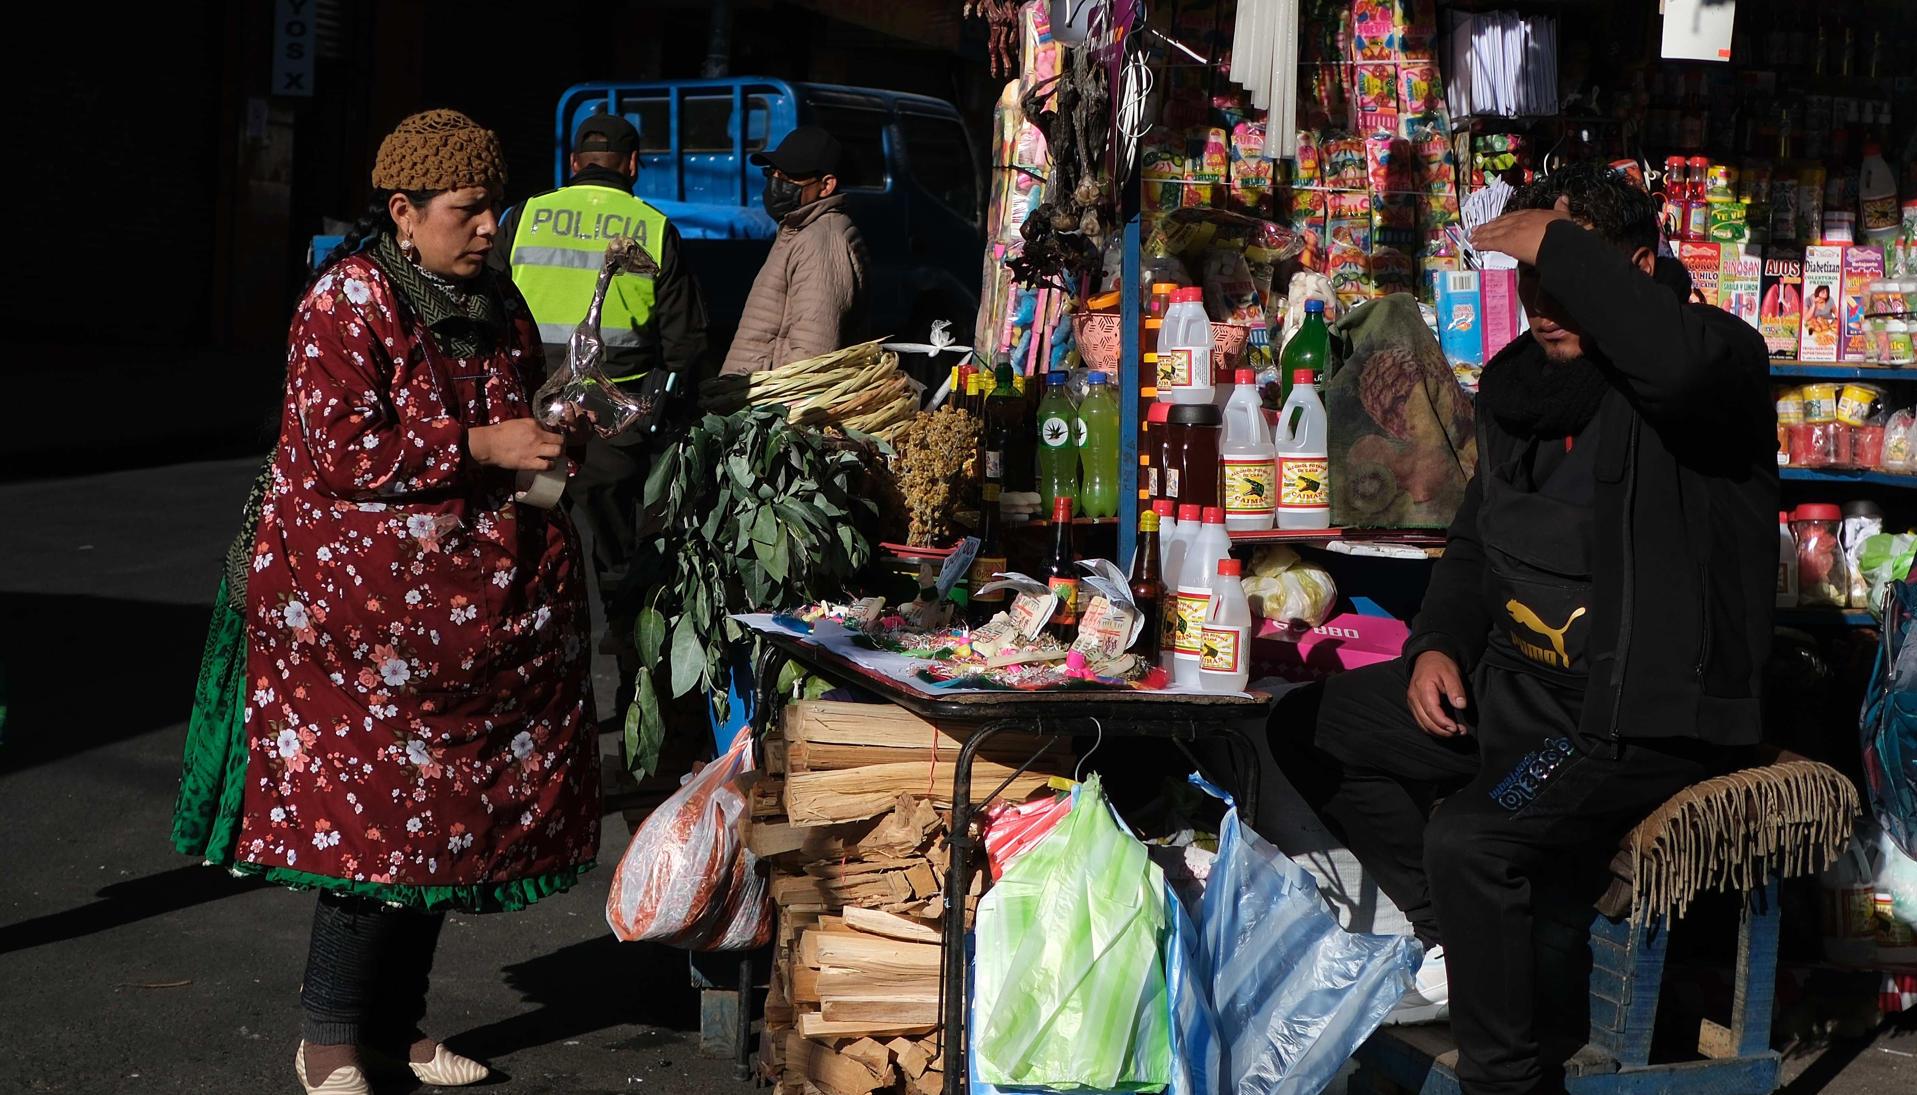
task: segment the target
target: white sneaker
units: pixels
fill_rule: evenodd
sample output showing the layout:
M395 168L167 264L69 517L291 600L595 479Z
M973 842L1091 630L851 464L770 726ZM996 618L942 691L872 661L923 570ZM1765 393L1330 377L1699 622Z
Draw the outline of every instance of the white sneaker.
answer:
M1384 1025L1409 1025L1442 1021L1448 1018L1448 983L1443 946L1436 946L1425 952L1421 965L1414 978L1414 983L1384 1020Z

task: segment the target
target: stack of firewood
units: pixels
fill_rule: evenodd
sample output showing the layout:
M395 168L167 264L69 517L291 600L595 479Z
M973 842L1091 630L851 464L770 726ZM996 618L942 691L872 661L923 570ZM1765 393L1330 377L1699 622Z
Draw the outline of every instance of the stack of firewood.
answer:
M969 728L929 724L890 704L803 701L786 707L780 728L765 743L765 775L754 787L749 847L771 865L771 893L779 911L774 957L759 1056L760 1070L782 1095L865 1095L874 1091L933 1095L943 1087L940 999L947 823L953 767ZM1038 737L1002 734L992 738L973 767L974 794L989 793L1044 744ZM1037 763L1013 780L1003 796L1016 802L1072 766L1061 744L1045 749ZM976 874L966 909L968 922L981 886Z

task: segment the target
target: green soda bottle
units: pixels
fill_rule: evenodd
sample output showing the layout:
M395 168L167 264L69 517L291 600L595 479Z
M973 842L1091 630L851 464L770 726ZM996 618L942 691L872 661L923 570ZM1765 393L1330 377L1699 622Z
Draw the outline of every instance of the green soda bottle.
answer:
M1050 514L1058 497L1072 497L1076 495L1079 470L1079 456L1075 435L1076 412L1067 391L1069 373L1062 370L1046 373L1044 394L1037 408L1038 432L1037 464L1038 470L1038 489L1042 497L1042 513Z
M1088 375L1088 391L1078 408L1077 441L1081 471L1081 486L1077 497L1081 515L1090 518L1116 517L1118 505L1119 407L1107 374L1095 371Z
M1308 369L1314 373L1317 383L1323 384L1330 361L1330 339L1324 316L1325 306L1323 301L1312 299L1305 302L1303 323L1283 347L1280 370L1282 390L1280 405L1289 400L1293 387L1295 370Z

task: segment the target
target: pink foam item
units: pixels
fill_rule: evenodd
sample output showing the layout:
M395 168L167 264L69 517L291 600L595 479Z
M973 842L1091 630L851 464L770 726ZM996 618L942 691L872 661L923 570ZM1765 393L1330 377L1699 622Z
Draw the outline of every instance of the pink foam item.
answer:
M1409 636L1408 624L1396 618L1343 613L1300 635L1268 622L1260 628L1252 644L1252 677L1273 676L1292 681L1316 681L1343 672L1399 657Z

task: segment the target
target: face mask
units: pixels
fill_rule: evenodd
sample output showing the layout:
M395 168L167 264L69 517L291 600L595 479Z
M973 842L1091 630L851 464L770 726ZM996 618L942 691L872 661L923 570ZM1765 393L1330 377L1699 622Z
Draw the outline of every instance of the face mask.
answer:
M765 181L763 196L763 204L769 215L776 221L782 221L785 217L799 208L803 203L803 186L790 180L769 176Z

